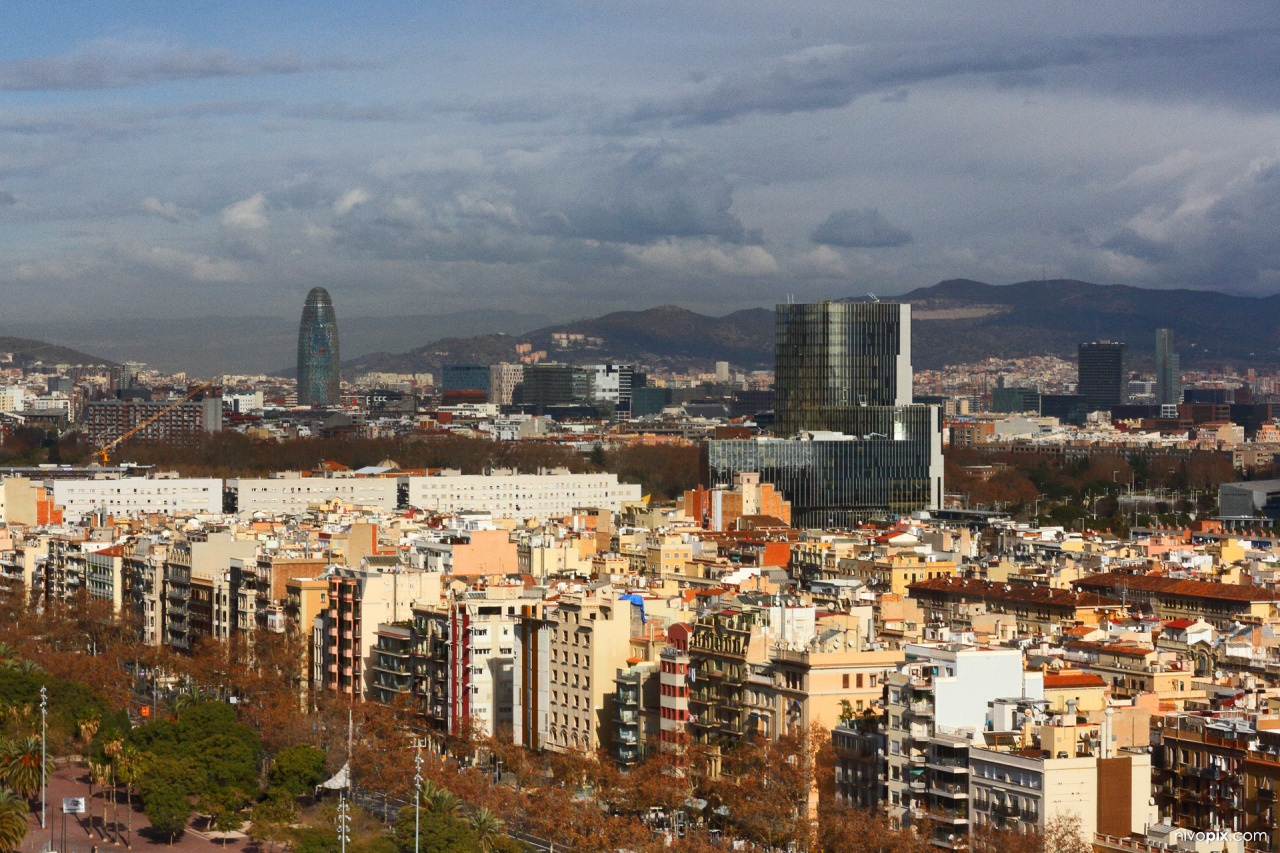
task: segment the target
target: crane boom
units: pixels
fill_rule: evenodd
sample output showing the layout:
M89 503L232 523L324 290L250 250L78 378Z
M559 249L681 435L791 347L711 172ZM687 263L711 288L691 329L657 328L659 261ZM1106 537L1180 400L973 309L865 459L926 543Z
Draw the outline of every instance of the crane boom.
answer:
M218 382L222 377L221 373L212 379L198 386L189 392L179 400L164 408L137 426L99 448L94 455L101 457L101 462L104 467L108 464L110 452L127 439L147 428L167 414Z

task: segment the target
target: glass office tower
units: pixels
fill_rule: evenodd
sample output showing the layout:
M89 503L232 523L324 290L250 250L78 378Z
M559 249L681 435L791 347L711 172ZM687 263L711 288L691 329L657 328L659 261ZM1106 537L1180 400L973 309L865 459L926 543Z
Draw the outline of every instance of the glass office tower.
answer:
M1156 403L1162 406L1176 405L1182 401L1179 355L1174 351L1172 329L1161 328L1156 330Z
M1127 345L1123 343L1104 341L1080 344L1078 350L1078 377L1077 394L1084 397L1089 412L1109 411L1114 407L1128 403L1129 362Z
M298 380L297 389L297 402L299 406L332 405L338 404L340 392L340 354L336 316L330 295L323 287L316 287L309 292L304 305L299 328L297 359Z
M775 337L776 436L789 438L804 430L852 432L852 413L860 407L909 405L912 401L912 372L910 360L910 304L825 302L776 306Z

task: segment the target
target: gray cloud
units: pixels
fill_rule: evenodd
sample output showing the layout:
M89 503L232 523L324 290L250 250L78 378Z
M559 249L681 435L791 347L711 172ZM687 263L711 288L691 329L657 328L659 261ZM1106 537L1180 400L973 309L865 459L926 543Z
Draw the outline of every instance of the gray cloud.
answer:
M850 248L873 248L896 247L911 243L913 238L910 232L891 223L875 208L847 209L834 212L812 232L810 239L817 244Z
M1274 161L1237 178L1212 204L1199 208L1170 205L1167 215L1146 214L1102 243L1102 248L1141 262L1150 270L1145 277L1156 282L1177 282L1181 285L1239 292L1274 292L1280 283L1280 162Z
M11 192L5 191L0 191L0 206L11 206L17 204L17 199Z
M810 47L772 61L759 70L745 70L716 78L687 95L643 101L624 117L620 126L664 124L677 127L724 123L751 114L785 115L800 112L845 107L864 94L888 90L894 98L903 86L972 75L995 75L1001 85L1041 81L1033 72L1065 67L1117 63L1153 56L1184 56L1218 46L1232 36L1154 37L1092 36L996 44L977 42L950 43L922 42L874 47L833 44Z
M293 74L355 67L351 63L335 60L313 61L295 53L280 53L259 59L239 58L226 49L203 49L187 47L171 47L139 55L113 55L89 52L64 56L31 58L0 63L0 91L94 90L137 86L180 80Z
M732 242L758 242L760 235L749 232L731 209L733 202L731 183L719 172L701 167L677 152L651 145L636 152L624 162L599 174L586 174L583 195L540 212L537 229L544 233L624 243L643 244L669 237L712 237Z

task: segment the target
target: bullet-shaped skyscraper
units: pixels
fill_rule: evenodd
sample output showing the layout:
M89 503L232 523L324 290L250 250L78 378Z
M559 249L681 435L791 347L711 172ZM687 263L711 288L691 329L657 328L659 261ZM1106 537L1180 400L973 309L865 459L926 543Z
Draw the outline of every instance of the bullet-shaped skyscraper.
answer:
M340 352L336 316L330 295L323 287L315 287L309 292L304 305L299 328L297 359L298 378L297 401L299 406L332 405L339 401L340 383Z

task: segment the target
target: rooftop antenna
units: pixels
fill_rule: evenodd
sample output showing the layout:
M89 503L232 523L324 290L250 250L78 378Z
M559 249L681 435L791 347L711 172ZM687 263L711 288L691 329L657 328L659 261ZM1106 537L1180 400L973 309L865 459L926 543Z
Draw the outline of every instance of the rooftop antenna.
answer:
M867 295L869 300L873 303L879 303L880 301L878 297L873 293L869 292Z

